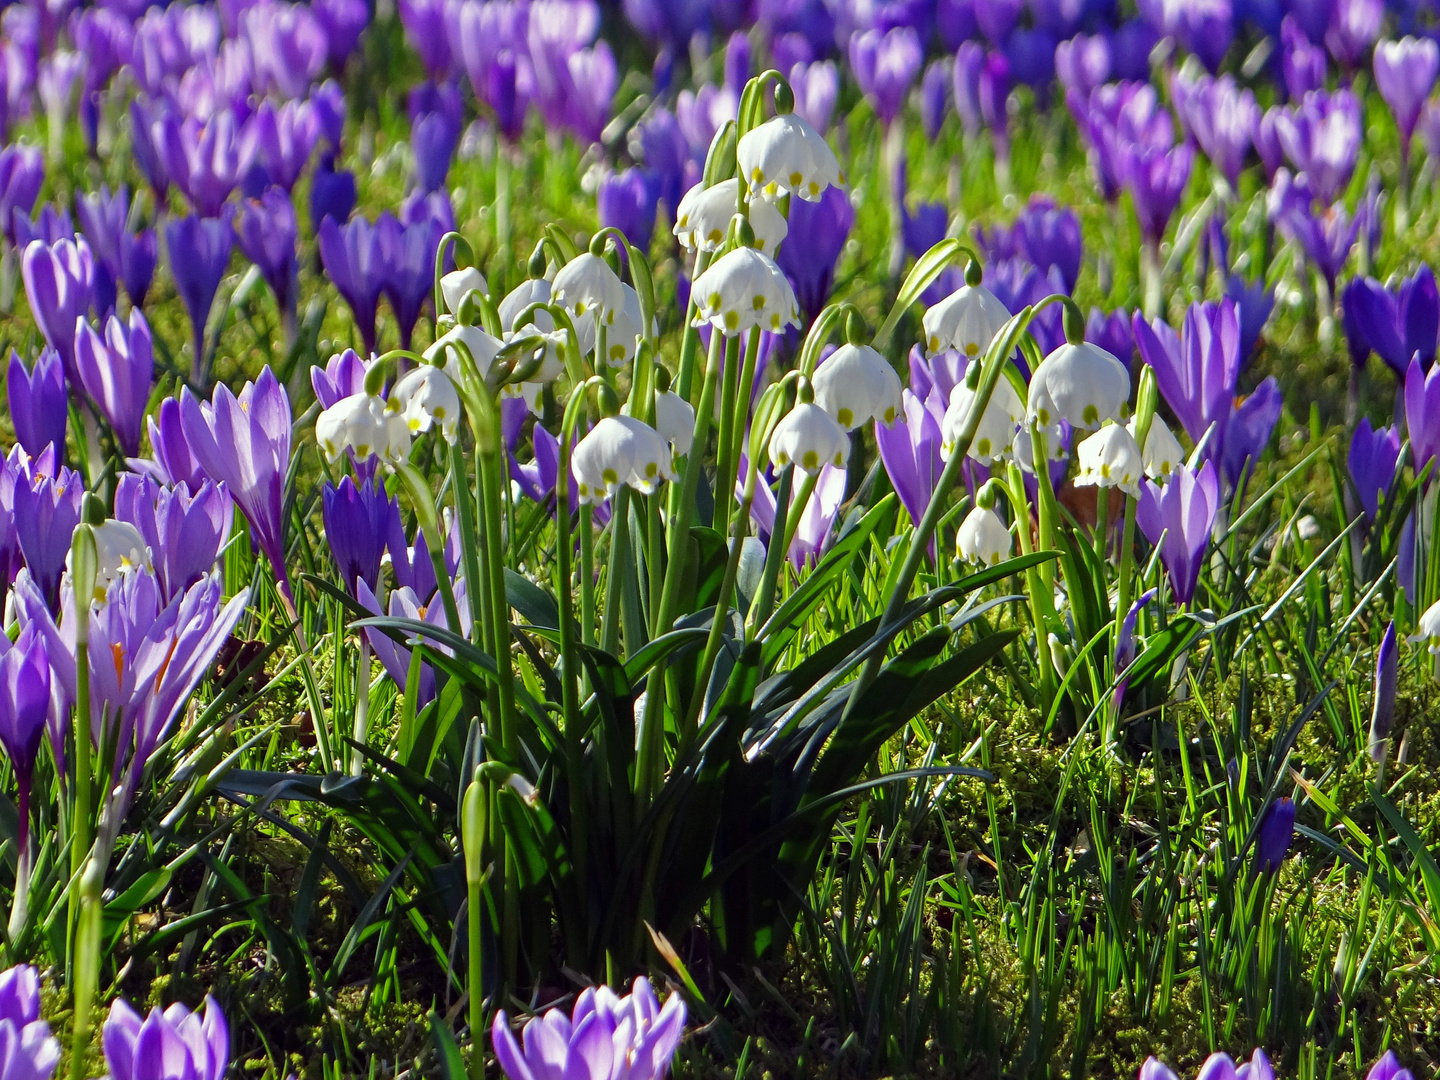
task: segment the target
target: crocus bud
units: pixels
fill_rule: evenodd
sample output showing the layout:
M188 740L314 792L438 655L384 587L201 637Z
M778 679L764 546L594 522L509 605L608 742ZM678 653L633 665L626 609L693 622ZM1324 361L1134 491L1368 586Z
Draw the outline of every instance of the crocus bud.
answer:
M1255 866L1258 873L1267 873L1276 871L1290 849L1294 834L1295 808L1293 801L1288 797L1279 797L1268 808L1258 827L1255 843Z
M1394 713L1397 679L1398 650L1395 624L1392 619L1387 627L1378 652L1375 677L1375 694L1369 736L1369 751L1372 758L1377 764L1385 760Z

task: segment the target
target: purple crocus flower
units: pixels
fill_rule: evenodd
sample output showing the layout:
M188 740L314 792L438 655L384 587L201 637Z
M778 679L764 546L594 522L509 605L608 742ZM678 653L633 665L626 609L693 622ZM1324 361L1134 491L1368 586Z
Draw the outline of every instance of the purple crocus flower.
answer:
M949 213L945 204L937 202L919 202L912 213L901 200L901 233L906 252L917 260L935 245L945 239L949 224ZM937 303L963 284L963 275L957 268L951 267L943 271L922 293L921 301L928 306Z
M1366 1080L1414 1080L1412 1073L1403 1067L1393 1050L1389 1050L1372 1067L1367 1076Z
M76 322L90 308L93 295L93 259L87 242L82 237L72 241L63 239L50 246L38 240L31 243L25 250L22 262L22 275L32 315L47 342L61 357L68 381L79 382L74 365L74 341Z
M383 485L374 478L356 485L348 475L337 486L327 483L323 490L323 516L327 541L340 571L342 585L353 595L359 581L363 581L373 594L379 588L381 562L387 539L392 533L392 519L399 519L399 503L385 492Z
M1278 121L1284 110L1278 106L1273 106L1262 113L1253 133L1253 143L1266 173L1267 181L1273 182L1284 163L1284 152L1280 142L1278 131Z
M251 7L242 20L242 36L250 45L257 91L274 93L283 100L300 99L322 71L328 56L328 42L322 25L308 4L281 3L276 0L264 0Z
M417 187L426 194L443 188L459 139L463 122L463 113L459 93L454 85L425 82L411 90L409 96L409 112L412 126L411 145L415 160Z
M1318 208L1304 176L1293 178L1285 168L1277 172L1274 184L1267 198L1269 216L1279 229L1302 248L1306 256L1325 278L1333 297L1337 279L1355 245L1360 222L1352 218L1342 204Z
M376 309L386 275L386 267L380 244L379 229L362 217L357 217L341 227L333 218L326 217L320 224L318 235L319 250L326 273L350 308L366 355L374 355Z
M205 362L204 336L214 299L229 263L234 239L229 211L217 218L190 216L173 219L165 224L165 240L172 275L190 318L192 330L193 360L197 381L203 381Z
M143 422L153 380L154 359L150 328L139 309L132 309L128 326L113 314L108 318L103 339L83 318L76 321L75 361L81 385L110 425L123 453L130 457L139 453Z
M171 181L161 147L157 142L156 135L162 118L168 115L168 107L162 103L150 103L138 96L129 104L131 147L134 158L150 187L157 206L166 206L166 194Z
M608 43L602 39L593 46L575 51L565 60L569 80L575 89L569 101L568 127L582 146L598 142L610 115L612 101L618 84L618 71L614 55Z
M23 251L32 241L39 240L50 246L62 239L75 240L75 231L73 223L67 211L47 202L33 220L17 211L12 214L12 225L16 247Z
M66 385L62 363L56 351L47 348L40 353L31 371L27 371L18 354L12 349L7 376L7 405L18 443L30 457L38 457L47 446L54 446L57 457L63 457L68 414Z
M290 597L284 542L284 490L290 457L292 415L287 394L267 365L256 382L247 382L237 398L224 384L216 385L211 402L199 402L186 387L180 400L182 431L192 454L210 481L223 484L246 517L259 546L269 560L284 597Z
M497 129L505 140L512 144L518 141L523 131L528 99L521 83L521 69L515 53L508 49L503 49L489 66L484 86L485 100L489 103L494 114Z
M817 563L829 545L830 535L844 496L846 470L826 464L822 469L803 512L787 557L796 570ZM761 535L769 542L772 533L778 503L775 493L766 482L758 485L750 513ZM791 514L796 509L793 500L798 496L798 484L792 490Z
M1430 38L1417 39L1408 36L1396 41L1383 41L1376 48L1372 59L1376 85L1382 97L1392 110L1400 133L1402 157L1408 159L1410 144L1424 104L1440 75L1440 47Z
M1055 51L1055 62L1057 77L1066 90L1085 96L1110 78L1112 67L1112 53L1110 40L1103 34L1077 34L1071 39L1060 42Z
M1234 29L1231 0L1188 0L1173 7L1179 17L1174 31L1182 44L1199 59L1212 74L1217 73L1233 39Z
M1072 208L1059 206L1048 196L1035 193L1017 218L1013 231L1018 252L1043 273L1055 267L1064 283L1064 292L1072 293L1078 279L1083 252L1079 217Z
M1276 117L1276 132L1285 154L1297 171L1304 173L1310 188L1323 203L1334 203L1344 192L1354 171L1362 135L1361 114L1358 101L1350 90L1343 88L1331 93L1321 90L1309 92L1292 110L1281 110Z
M7 635L0 635L0 739L15 775L18 788L18 814L16 844L22 863L28 866L31 783L51 703L50 662L44 639L33 626L25 629L13 644ZM4 1009L0 1014L0 1032L16 1019ZM6 1048L12 1054L19 1048L12 1041ZM7 1060L7 1072L15 1069L16 1062ZM16 1039L18 1034L12 1027L11 1038ZM30 1074L45 1077L49 1073Z
M327 154L322 157L312 178L310 201L311 228L318 234L323 223L329 219L342 226L347 222L357 200L357 187L354 174L347 170L335 171L334 166L334 154Z
M18 211L28 218L33 209L44 179L44 162L42 154L37 148L20 143L0 148L0 229L12 244L15 240L12 223L13 212Z
M1392 619L1388 624L1377 653L1376 669L1374 682L1375 692L1368 742L1369 753L1374 761L1383 762L1386 755L1386 745L1392 728L1397 686L1398 644L1395 624Z
M452 59L445 19L445 0L398 0L398 13L408 42L418 55L431 78L439 80L449 73Z
M1404 406L1406 427L1410 440L1414 468L1419 473L1440 451L1440 365L1433 366L1428 375L1417 358L1412 360L1404 373Z
M1101 347L1121 361L1128 369L1132 368L1136 349L1131 314L1121 308L1106 314L1097 307L1092 307L1086 322L1085 340Z
M206 218L216 217L249 168L255 152L254 142L243 135L234 115L227 110L219 113L204 125L192 118L181 121L173 114L165 114L155 123L154 140L170 179L189 200L199 216Z
M1248 282L1238 274L1231 274L1226 277L1225 295L1235 303L1239 315L1240 331L1240 352L1242 369L1252 358L1274 306L1274 288L1266 285L1264 278Z
M1217 79L1205 77L1197 81L1187 96L1188 107L1181 113L1186 126L1210 161L1226 178L1232 190L1237 190L1240 171L1252 142L1252 132L1259 120L1260 110L1251 91L1239 89L1232 75L1224 75ZM1178 76L1174 83L1181 84Z
M1189 180L1193 166L1194 152L1190 144L1182 144L1167 150L1131 148L1123 152L1122 165L1125 186L1132 196L1142 232L1149 243L1159 245Z
M577 999L572 1014L567 1017L558 1007L528 1021L522 1033L523 1047L511 1032L511 1020L503 1009L496 1013L491 1034L495 1054L508 1080L533 1080L553 1074L578 1078L599 1078L622 1074L637 1080L664 1080L684 1031L687 1010L680 994L672 994L662 1008L646 978L636 978L631 993L620 997L607 987L586 988Z
M1150 543L1159 545L1161 560L1168 574L1175 597L1183 605L1193 600L1201 567L1219 505L1219 487L1213 464L1207 461L1197 473L1184 466L1179 468L1169 483L1162 486L1148 479L1142 488L1137 508L1137 523Z
M1123 702L1129 681L1127 672L1136 655L1137 647L1135 630L1139 614L1158 595L1158 589L1152 587L1134 601L1122 622L1112 659L1112 669L1117 680L1112 699L1112 706L1118 709Z
M789 213L787 242L781 244L775 258L794 290L807 324L821 312L830 294L836 263L848 239L855 217L847 192L833 184L825 190L817 203L792 198Z
M1334 0L1327 29L1324 36L1325 45L1342 66L1352 69L1358 65L1365 51L1378 37L1384 15L1384 0Z
M1311 91L1324 89L1327 69L1327 59L1324 49L1312 42L1293 15L1286 15L1281 25L1281 64L1284 86L1290 98L1298 100Z
M1394 477L1401 441L1398 429L1394 427L1373 428L1368 417L1361 419L1354 432L1347 456L1347 466L1349 474L1367 518L1372 521L1378 512L1380 498L1388 494Z
M321 135L319 116L309 102L287 101L277 109L268 100L261 103L260 107L246 124L245 139L251 151L250 159L263 165L268 182L290 193L307 163Z
M242 205L236 233L242 253L257 266L276 298L277 304L288 327L294 320L298 288L297 278L298 264L296 250L297 228L295 213L290 198L281 187L270 187L259 200L246 200Z
M230 497L225 488L205 480L193 494L183 483L168 487L150 476L125 473L118 478L115 494L115 518L135 526L149 547L163 604L184 593L211 572L230 534L234 516Z
M184 433L179 400L167 397L161 403L155 414L146 419L154 460L128 459L127 464L136 471L153 478L165 486L184 485L193 496L206 481L205 474L192 454Z
M1230 488L1237 490L1245 476L1248 466L1258 459L1269 442L1283 407L1283 399L1277 380L1272 376L1263 380L1253 393L1235 405L1225 426L1220 458L1223 473Z
M980 106L980 86L986 55L983 45L974 41L965 41L956 52L953 70L953 92L956 108L966 135L974 139L985 127Z
M948 62L944 60L936 60L927 66L921 79L919 94L919 106L922 127L932 144L938 137L945 119L952 76Z
M69 552L74 528L79 523L84 492L83 480L79 473L56 464L58 457L52 445L31 462L23 475L17 476L14 494L14 527L31 577L48 607L57 611L60 581Z
M1135 18L1121 23L1110 35L1112 63L1111 79L1143 82L1150 77L1149 56L1159 40L1159 35L1144 19Z
M423 306L430 298L433 287L435 256L441 233L432 220L424 219L404 226L391 214L384 211L377 220L374 231L375 241L384 275L382 291L389 300L398 324L401 347L408 349L414 327Z
M1161 104L1154 88L1147 83L1126 82L1102 86L1091 92L1088 98L1072 92L1066 94L1067 105L1089 147L1092 164L1099 180L1103 196L1113 203L1126 181L1127 155L1136 152L1164 152L1174 143L1173 123Z
M1255 868L1257 873L1272 873L1277 871L1288 853L1294 839L1295 807L1291 798L1282 796L1276 799L1266 810L1257 827L1255 838Z
M15 1077L30 1080L51 1080L60 1059L60 1043L50 1033L49 1025L41 1017L41 985L38 971L30 965L16 965L0 974L0 1029L5 1032L3 1039L8 1049L8 1072Z
M1428 369L1434 361L1440 332L1440 291L1429 265L1422 265L1414 275L1399 282L1396 289L1388 289L1374 278L1357 278L1348 285L1342 294L1347 327L1354 331L1358 340L1351 341L1352 357L1361 363L1372 349L1398 375L1403 375L1412 358L1418 356L1423 367Z
M942 42L946 50L953 53L964 42L974 37L978 30L975 12L976 0L937 0L935 11L935 21Z
M370 16L368 4L363 0L312 0L311 9L321 26L326 39L328 61L333 70L339 71L354 51L360 36L368 25Z
M1015 84L1029 87L1034 91L1038 106L1048 106L1050 90L1056 76L1055 59L1057 40L1052 32L1042 27L1027 29L1018 29L1012 33L1004 48L1004 54L1008 62L1011 76Z
M180 1080L222 1080L230 1063L230 1037L225 1017L214 999L206 996L203 1014L191 1012L178 1001L163 1011L156 1006L144 1020L120 998L115 1001L101 1030L106 1062L112 1080L141 1080L162 1075Z
M902 391L903 413L891 426L875 423L875 439L881 458L893 485L912 522L920 522L929 503L944 466L940 456L941 425L946 409L946 400L932 387L924 400L907 388Z
M347 349L342 352L332 355L324 368L317 366L311 368L312 387L322 409L328 409L345 398L363 392L365 379L369 366L353 349Z
M620 172L609 173L601 179L597 191L597 209L601 227L617 227L630 243L643 251L648 251L654 228L658 204L658 186L638 168L630 168Z
M422 541L417 540L414 564L429 586L418 593L415 586L402 583L388 594L388 613L362 576L355 578L354 587L358 603L376 616L386 613L393 618L406 618L449 630L445 606L435 595L435 582ZM407 686L411 662L411 650L395 643L385 632L367 628L365 632L373 652L392 680L403 690ZM416 709L429 703L435 696L435 674L430 664L421 664ZM453 588L462 623L457 632L468 638L470 630L469 606L465 598L466 583L463 578L456 581ZM448 655L449 648L431 645ZM395 559L395 548L391 546L391 557Z
M994 46L1003 46L1016 26L1024 5L1022 0L977 0L974 7L974 16L977 27L987 40Z
M154 270L158 260L158 244L154 229L146 229L134 234L124 233L119 237L119 260L117 277L124 285L133 306L143 307L147 292L153 279Z
M888 127L898 115L923 63L923 50L918 34L911 27L898 27L883 33L874 29L855 34L849 41L849 56L852 70L858 84L883 124Z
M107 186L102 185L99 191L78 193L76 208L83 232L92 251L95 274L96 307L102 312L113 306L115 283L122 280L121 248L122 238L126 236L129 205L128 189L122 184L113 196ZM112 301L107 305L98 297L107 286ZM139 306L139 302L132 297L132 302Z
M940 401L947 404L954 387L963 380L970 359L958 350L947 350L927 358L922 347L916 343L907 357L910 375L909 388L921 401L928 401L932 389L938 393Z

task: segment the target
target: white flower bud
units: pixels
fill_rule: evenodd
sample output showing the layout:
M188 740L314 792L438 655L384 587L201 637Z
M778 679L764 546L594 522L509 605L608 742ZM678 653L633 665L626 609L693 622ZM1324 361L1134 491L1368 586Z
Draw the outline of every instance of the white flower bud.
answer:
M483 295L488 295L488 285L484 276L477 268L469 267L447 273L441 277L441 292L447 310L453 315L457 315L462 302L470 292L477 291Z
M695 411L688 401L672 391L666 391L655 395L655 407L656 429L661 438L670 444L673 455L677 457L687 455L693 446L695 419Z
M461 411L460 399L452 381L439 367L424 365L407 373L394 387L387 408L402 415L410 433L427 432L433 424L438 424L444 438L452 444L456 442Z
M1074 482L1076 486L1118 487L1130 495L1139 497L1139 480L1143 472L1142 458L1139 448L1129 430L1118 424L1111 423L1104 426L1081 442L1077 448L1079 472Z
M1010 555L1012 550L1012 540L1007 527L993 510L978 507L972 509L960 526L957 535L957 551L964 560L988 566L994 566Z
M1064 419L1074 427L1094 430L1107 420L1124 420L1130 392L1130 375L1124 365L1109 352L1091 343L1072 344L1067 342L1047 356L1031 377L1027 416L1047 426Z
M1023 420L1024 408L1008 378L1001 377L997 381L967 455L985 465L1002 459L1009 453L1015 434L1016 424ZM955 385L941 425L941 456L947 461L955 448L976 395L963 381Z
M1184 451L1163 420L1158 415L1153 417L1143 450L1144 470L1146 476L1161 483L1168 481L1184 460ZM1136 419L1132 418L1126 427L1134 438L1136 430Z
M751 248L741 247L729 252L708 268L692 286L697 310L692 324L698 326L707 321L723 333L734 336L755 325L775 333L787 325L799 323L799 313L793 290L785 276L771 258Z
M817 404L801 402L778 422L771 436L768 453L771 461L777 468L793 463L805 472L816 475L826 463L842 468L849 441L845 429L827 412Z
M375 456L386 462L402 461L409 455L411 439L409 427L398 411L387 409L385 402L378 397L361 392L342 399L318 416L315 427L316 439L327 459L334 462L349 450L359 462Z
M625 298L621 280L605 259L585 251L574 258L556 274L552 289L554 299L565 307L575 320L595 311L606 325L613 323L615 315L624 305Z
M818 201L827 186L844 184L844 177L834 153L819 132L800 116L791 113L779 115L747 133L738 143L737 154L739 168L752 189L767 199L776 200L788 192L812 202Z
M849 431L874 419L887 425L893 422L902 408L902 386L898 374L879 352L869 346L858 346L848 343L841 346L817 367L812 381L816 402Z
M670 448L655 430L642 422L626 416L604 417L577 445L571 459L571 469L578 486L580 502L598 505L615 492L621 484L627 484L647 494L654 493L662 480L676 480Z
M979 358L987 352L995 337L1011 317L1011 313L995 295L982 285L964 285L928 309L921 320L928 352L931 356L954 348L969 358Z

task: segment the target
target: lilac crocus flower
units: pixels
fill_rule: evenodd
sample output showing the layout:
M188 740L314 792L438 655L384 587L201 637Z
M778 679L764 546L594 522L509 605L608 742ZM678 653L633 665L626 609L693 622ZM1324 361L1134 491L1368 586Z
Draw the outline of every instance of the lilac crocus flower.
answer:
M14 526L29 573L46 605L56 611L59 600L61 577L70 551L72 534L80 519L84 490L83 480L79 473L56 464L58 457L51 446L32 461L23 475L16 477L14 493Z
M379 587L381 564L387 541L399 517L399 503L386 493L382 484L373 478L358 485L347 475L338 486L327 483L323 490L323 516L326 538L340 572L342 584L353 595L360 580L374 593Z
M229 263L234 240L231 217L228 211L222 218L207 218L195 216L176 218L165 224L165 240L172 275L191 321L194 369L197 381L202 382L205 371L204 336L214 299Z
M38 457L47 446L53 445L57 456L63 458L68 415L66 386L62 362L55 350L47 348L41 352L31 370L27 371L18 354L12 349L7 376L7 405L18 443L30 457Z
M1167 150L1149 149L1130 149L1124 152L1121 160L1125 187L1131 194L1142 231L1148 243L1158 246L1162 239L1191 175L1195 153L1188 143Z
M1333 203L1342 195L1354 171L1362 135L1361 114L1358 101L1350 90L1343 88L1332 93L1321 90L1310 92L1291 110L1282 110L1276 117L1276 130L1282 149L1297 171L1304 173L1313 192L1324 203Z
M325 218L320 224L318 235L319 249L326 273L350 307L366 356L375 353L376 309L385 280L386 269L377 228L361 216L342 226L332 218Z
M144 418L153 380L154 357L150 329L140 309L131 309L128 326L113 314L108 318L103 339L84 319L77 320L75 358L81 385L110 425L123 453L130 457L139 453Z
M50 665L44 638L32 627L27 627L12 645L7 635L0 635L0 740L16 777L19 798L16 845L22 861L28 864L31 784L51 702ZM0 1033L11 1018L0 1012Z
M256 382L246 382L238 398L222 383L215 388L211 402L199 402L186 387L180 400L180 416L185 440L199 466L211 481L224 484L248 521L260 548L269 560L284 596L290 597L284 545L284 490L290 457L292 415L287 394L267 365Z
M1034 194L1016 219L1014 234L1017 251L1043 273L1053 267L1058 270L1066 293L1072 292L1078 279L1083 253L1081 230L1078 216L1072 208L1058 206L1052 198L1042 194Z
M1220 458L1225 479L1231 490L1239 488L1250 464L1258 459L1269 442L1283 407L1283 399L1278 382L1271 376L1263 380L1249 396L1235 405L1225 426Z
M388 613L362 576L355 579L354 587L358 603L377 616L386 612L391 618L406 618L449 630L445 606L435 594L434 577L422 545L417 541L414 565L429 586L418 593L415 586L402 583L388 594ZM366 627L365 633L372 649L390 677L402 691L407 686L411 662L411 649L397 644L386 633ZM434 698L436 688L434 672L430 664L421 664L416 707L421 708ZM457 632L468 638L470 631L469 606L466 600L466 583L462 577L454 585L455 598L459 611L461 624ZM449 648L431 645L448 655ZM395 559L395 550L391 546L391 557Z
M1282 796L1276 799L1266 810L1257 827L1255 838L1255 868L1257 873L1272 873L1278 870L1293 843L1295 818L1295 807L1291 798Z
M1440 365L1433 366L1428 375L1418 360L1413 358L1406 370L1404 381L1404 404L1406 428L1410 439L1414 467L1418 474L1440 451Z
M409 97L409 110L411 121L411 145L414 156L417 186L419 190L428 194L443 188L461 133L463 115L459 92L453 85L426 82L411 90Z
M233 518L232 502L224 486L204 481L192 495L183 483L168 487L150 476L125 473L118 478L115 494L115 518L135 526L149 547L163 603L168 603L210 574L230 534Z
M1384 15L1384 0L1334 0L1328 26L1324 36L1325 44L1337 61L1347 68L1353 68L1358 65L1365 51L1378 37Z
M89 246L83 237L72 241L63 239L50 246L38 240L27 246L22 261L22 275L32 315L49 345L60 355L69 381L79 381L74 366L74 341L76 322L90 308L93 296L93 260Z
M924 400L907 388L902 391L903 415L888 427L876 421L875 436L881 458L893 485L912 522L919 522L929 504L943 467L940 455L941 425L946 409L946 400L932 387Z
M648 251L654 228L658 204L658 188L640 169L630 168L620 172L611 172L601 179L597 191L597 209L601 227L617 227L630 243L642 251Z
M1137 508L1137 523L1148 540L1160 546L1160 557L1169 577L1176 600L1187 605L1194 596L1204 555L1219 506L1219 486L1213 464L1207 461L1197 473L1186 467L1179 468L1170 482L1162 486L1147 480L1142 488Z
M1393 1050L1389 1050L1374 1064L1368 1073L1366 1080L1415 1080L1410 1070L1404 1068Z
M1232 75L1224 75L1217 79L1205 77L1196 84L1189 97L1189 107L1184 114L1186 125L1204 153L1227 180L1232 190L1237 190L1240 171L1252 142L1252 132L1259 120L1260 112L1252 91L1238 88Z
M44 158L37 148L20 143L0 148L0 228L8 240L14 242L12 215L17 210L28 218L38 197L44 178Z
M631 993L620 997L607 987L588 988L580 994L569 1017L558 1008L528 1020L522 1032L523 1047L511 1031L511 1020L503 1009L496 1013L491 1034L495 1054L508 1080L531 1080L552 1074L578 1078L600 1078L622 1074L637 1080L664 1080L684 1031L687 1010L680 994L672 994L662 1006L644 976L635 979Z
M1383 762L1386 756L1387 742L1392 728L1397 686L1398 644L1395 624L1392 619L1388 624L1378 649L1374 681L1375 691L1368 742L1369 754L1375 762Z
M1359 342L1351 342L1352 352L1361 363L1371 349L1398 375L1403 375L1412 358L1417 356L1426 370L1434 362L1440 330L1440 291L1429 265L1422 265L1414 275L1400 281L1396 289L1389 289L1373 278L1357 278L1348 285L1342 295L1347 324L1358 334Z
M49 246L62 239L75 240L74 225L67 211L47 202L33 220L17 211L12 216L15 246L23 251L32 241L39 240Z
M1133 318L1134 339L1143 361L1155 371L1160 392L1192 441L1198 443L1213 425L1217 429L1209 444L1210 455L1217 454L1225 434L1240 369L1239 322L1234 303L1226 299L1217 304L1207 302L1190 305L1179 336L1159 318L1149 323L1138 313Z
M1197 56L1212 75L1218 71L1233 39L1234 29L1231 0L1187 0L1173 6L1178 16L1175 32L1184 47Z
M1324 89L1327 67L1327 58L1324 49L1312 42L1293 15L1286 15L1281 26L1281 64L1284 86L1290 98L1298 100L1310 91Z
M7 1074L27 1080L50 1080L58 1065L60 1056L60 1042L51 1035L48 1023L41 1018L41 985L38 971L30 965L17 965L0 974L0 1034L0 1039L8 1049L7 1060Z
M270 187L259 200L246 200L242 205L236 232L240 247L246 258L256 265L275 296L277 304L288 327L293 323L298 293L298 263L296 251L297 227L294 209L290 198L282 188Z
M441 79L450 72L452 57L445 20L446 5L443 0L398 0L397 8L407 41L417 54L432 79Z
M1440 47L1430 38L1417 39L1408 36L1396 41L1383 41L1374 49L1373 64L1375 82L1381 96L1390 107L1400 132L1402 157L1408 159L1410 144L1424 104L1440 75Z
M936 60L927 66L922 76L918 98L922 127L932 144L938 137L945 119L952 76L948 62L943 60Z
M855 217L847 192L837 185L831 185L822 194L818 202L792 198L789 213L787 242L780 244L775 260L790 282L807 323L819 314L829 297L837 261L848 239Z
M328 57L328 43L323 27L309 5L267 1L252 6L242 20L242 37L248 42L255 66L256 91L270 91L285 100L301 98L322 70Z
M1349 474L1367 518L1373 520L1378 512L1380 499L1388 494L1393 481L1400 450L1401 439L1397 427L1373 428L1368 417L1360 420L1353 435L1347 457L1347 466Z
M154 140L170 179L189 200L199 216L206 218L216 217L249 168L254 156L254 143L242 134L235 116L227 110L219 113L203 125L193 118L182 121L173 114L167 114L155 123Z
M984 126L980 105L980 85L986 54L982 45L974 41L966 41L959 48L955 57L953 71L953 93L957 112L966 135L971 138L978 136Z
M849 43L849 59L857 82L884 126L888 127L898 115L923 63L923 50L918 34L911 27L898 27L883 33L872 29L853 35Z
M973 10L977 28L992 45L1001 46L1006 42L1018 21L1024 5L1023 0L977 0Z
M1302 248L1306 256L1326 280L1331 296L1335 294L1336 280L1355 246L1360 224L1359 219L1353 219L1342 204L1318 208L1304 176L1292 178L1287 170L1282 168L1277 172L1274 184L1267 198L1267 211L1270 218L1281 231Z
M312 179L310 199L310 217L312 229L318 234L324 222L329 219L342 226L347 222L357 200L357 187L354 174L348 170L334 170L334 154L326 154L320 159Z
M353 350L347 349L342 352L332 355L323 369L317 365L311 368L312 387L322 409L327 409L347 397L363 392L365 379L370 365Z
M1239 315L1240 331L1240 351L1242 368L1248 364L1253 357L1262 334L1274 307L1275 297L1274 288L1266 285L1263 278L1248 282L1237 273L1226 276L1225 295L1235 303Z
M1044 27L1014 30L1005 46L1004 53L1009 65L1010 75L1016 85L1027 86L1034 91L1038 105L1043 108L1048 106L1050 91L1056 75L1055 60L1057 40L1054 34Z
M401 347L408 350L412 333L422 308L431 297L436 253L441 233L433 221L426 219L402 226L399 220L387 212L383 212L376 221L374 236L384 275L382 291L389 300L397 320Z
M311 9L321 26L326 38L328 62L333 70L340 71L354 51L360 36L368 25L370 16L369 7L364 0L312 0Z
M1112 659L1112 669L1117 680L1112 699L1112 707L1118 709L1123 702L1129 681L1128 670L1136 655L1137 647L1135 630L1139 614L1158 595L1158 589L1152 587L1134 601L1122 622Z
M1104 34L1077 34L1071 39L1060 42L1055 51L1056 72L1060 82L1067 90L1085 96L1110 78L1112 67L1112 53L1110 41Z
M1121 361L1128 370L1132 368L1136 349L1131 314L1122 308L1107 314L1097 307L1092 307L1086 322L1085 340L1101 347Z
M902 214L901 233L906 252L917 261L936 244L945 239L949 225L949 212L945 204L937 202L921 202L916 205L913 214L902 200L900 206ZM937 303L963 284L963 275L957 268L948 267L921 294L921 301L928 306Z
M803 512L787 557L797 570L817 563L829 545L830 535L844 495L846 470L828 464L822 468ZM761 534L768 542L773 531L778 502L768 483L759 483L750 513ZM798 484L792 488L791 515L795 509L794 499L798 496Z
M222 1080L230 1064L230 1036L225 1018L215 999L206 996L203 1013L192 1013L178 1001L163 1011L155 1006L144 1020L121 998L115 1001L103 1026L102 1039L106 1062L111 1080L143 1080L162 1075L180 1080Z
M269 183L283 188L287 193L291 191L305 167L320 137L320 121L315 109L309 102L287 101L277 109L268 100L261 103L259 108L246 124L245 139L252 150L251 160L262 164Z

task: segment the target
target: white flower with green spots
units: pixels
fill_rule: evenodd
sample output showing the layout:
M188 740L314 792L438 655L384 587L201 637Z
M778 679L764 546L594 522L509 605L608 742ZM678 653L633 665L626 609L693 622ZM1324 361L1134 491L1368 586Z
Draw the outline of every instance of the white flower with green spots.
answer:
M772 464L778 468L793 464L811 475L817 475L826 464L843 467L849 441L846 431L828 412L815 403L801 402L778 422L771 436L768 451Z
M822 135L804 119L794 113L786 113L775 117L749 132L739 140L737 148L738 166L752 189L768 200L776 200L788 193L812 202L818 201L828 186L844 184L845 180L837 158Z
M1029 388L1027 417L1046 427L1065 419L1074 427L1093 431L1107 421L1120 421L1126 419L1131 382L1128 370L1114 355L1096 345L1086 342L1075 344L1066 342L1046 357L1032 375Z
M1079 471L1074 483L1079 486L1117 487L1136 498L1139 494L1139 481L1144 471L1140 449L1130 431L1120 424L1108 423L1080 443L1077 448Z
M362 392L346 397L321 413L316 421L316 439L327 459L334 462L349 450L359 462L375 456L388 463L402 460L409 455L411 439L410 431L404 419L397 411L388 409L383 399Z
M670 447L654 428L630 417L621 415L601 419L576 447L571 460L571 472L577 484L577 493L582 503L599 505L616 492L624 483L646 494L652 494L664 480L677 480Z
M1010 382L1002 376L996 384L967 453L968 457L987 465L1005 458L1010 454L1017 424L1024 418L1024 407ZM941 426L941 456L947 461L954 450L976 396L974 391L962 382L954 387Z
M983 285L964 285L928 309L922 318L927 352L933 355L953 349L972 359L983 357L997 334L1011 317L1011 313L999 299Z
M818 366L812 381L816 402L849 431L874 419L887 425L893 422L902 409L902 384L894 368L872 347L845 343Z
M698 326L707 321L727 336L735 336L755 326L777 333L788 325L799 323L799 313L793 290L787 278L770 257L752 248L740 247L724 255L707 269L694 283L693 292L696 309L693 324Z

